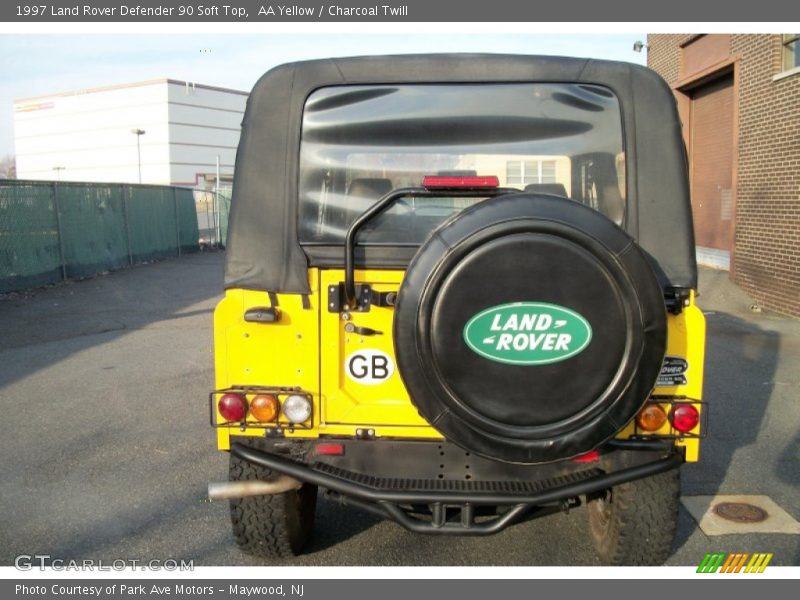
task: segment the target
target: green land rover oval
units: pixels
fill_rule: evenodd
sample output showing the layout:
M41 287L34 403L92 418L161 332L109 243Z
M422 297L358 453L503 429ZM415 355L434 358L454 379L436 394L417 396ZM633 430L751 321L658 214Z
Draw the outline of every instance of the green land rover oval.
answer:
M486 358L498 362L517 365L533 365L550 364L568 359L582 352L592 340L592 329L588 321L578 313L563 306L539 302L516 302L491 307L482 311L471 318L463 329L464 340L473 351Z

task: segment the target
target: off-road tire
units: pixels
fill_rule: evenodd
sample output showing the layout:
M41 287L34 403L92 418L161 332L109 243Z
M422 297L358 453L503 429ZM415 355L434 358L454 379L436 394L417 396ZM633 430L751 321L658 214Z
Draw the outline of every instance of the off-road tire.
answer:
M280 494L248 497L230 500L230 506L233 535L237 544L244 552L266 558L286 558L298 555L310 540L313 530L316 508L317 486L304 483L301 488ZM277 477L276 473L266 468L254 465L231 454L229 464L229 481L256 480L269 480Z
M680 477L678 468L664 473L622 484L590 498L587 507L590 534L598 556L604 565L661 565L670 556L677 526L680 489Z

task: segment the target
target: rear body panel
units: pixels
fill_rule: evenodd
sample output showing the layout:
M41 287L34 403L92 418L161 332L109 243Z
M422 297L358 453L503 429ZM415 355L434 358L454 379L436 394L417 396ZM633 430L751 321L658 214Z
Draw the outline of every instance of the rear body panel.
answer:
M351 312L349 320L342 320L341 313L328 310L329 290L345 280L341 269L309 269L310 292L304 305L303 296L296 294L276 294L281 320L276 323L249 323L244 320L244 313L251 308L270 306L270 296L264 292L230 288L214 313L216 389L262 386L298 387L313 396L313 417L309 428L283 429L282 434L288 438L355 437L385 438L418 440L443 438L417 412L394 364L392 333L393 307L373 306L366 312ZM662 377L650 396L668 411L675 402L693 402L702 410L705 319L692 297L679 315L669 314L667 356L671 369ZM369 284L378 291L398 291L403 275L403 270L357 270L356 281L360 284ZM217 427L218 449L229 450L232 436L265 437L271 430L262 426L242 428L237 425ZM654 435L676 437L676 445L684 447L687 462L698 461L700 426L686 436L677 436L667 423ZM615 437L622 439L643 436L632 421ZM380 332L369 336L345 332L348 324ZM372 362L375 355L387 357L389 365L382 359ZM223 422L217 411L213 422Z

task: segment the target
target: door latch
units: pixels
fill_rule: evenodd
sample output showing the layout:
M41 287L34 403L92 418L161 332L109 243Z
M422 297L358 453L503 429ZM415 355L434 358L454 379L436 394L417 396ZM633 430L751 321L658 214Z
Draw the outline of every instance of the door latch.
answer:
M345 323L344 329L346 333L354 333L358 335L365 336L382 335L384 332L377 330L367 327L363 327L357 326L352 323Z

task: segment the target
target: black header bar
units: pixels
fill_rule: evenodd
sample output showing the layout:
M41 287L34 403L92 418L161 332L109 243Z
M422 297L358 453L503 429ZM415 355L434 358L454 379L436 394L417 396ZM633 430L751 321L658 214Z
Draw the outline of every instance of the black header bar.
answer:
M560 22L676 22L710 23L727 22L777 22L800 21L800 3L775 0L713 2L692 0L671 0L667 2L640 0L571 0L567 2L554 2L550 0L456 0L442 1L420 0L301 0L272 2L260 0L180 0L176 2L169 0L12 0L0 4L0 21L36 23L80 22L173 22L177 23L220 22L308 23L315 22Z

